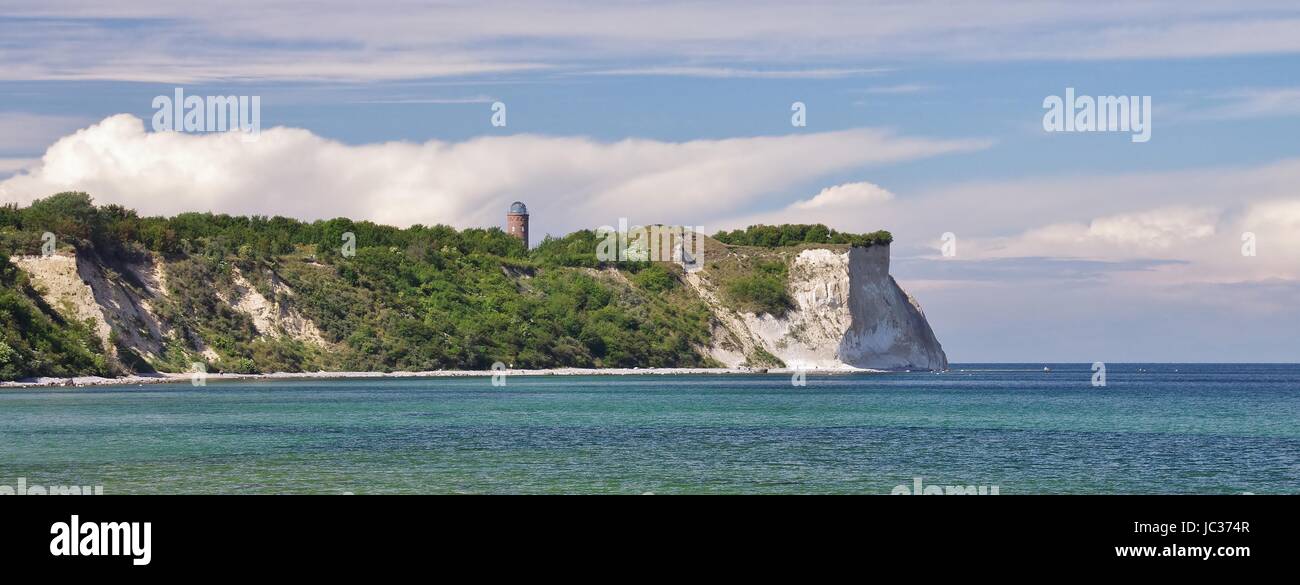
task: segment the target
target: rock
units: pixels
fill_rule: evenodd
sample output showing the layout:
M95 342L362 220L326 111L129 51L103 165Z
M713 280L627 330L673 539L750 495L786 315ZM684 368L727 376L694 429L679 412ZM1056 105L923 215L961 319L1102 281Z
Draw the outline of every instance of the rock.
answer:
M795 369L909 369L941 371L947 368L947 358L917 302L901 289L889 273L889 245L841 249L825 248L803 249L790 263L788 290L796 306L782 317L741 313L728 308L705 272L688 275L687 280L713 311L717 322L709 355L730 368L744 364L751 356L765 352Z

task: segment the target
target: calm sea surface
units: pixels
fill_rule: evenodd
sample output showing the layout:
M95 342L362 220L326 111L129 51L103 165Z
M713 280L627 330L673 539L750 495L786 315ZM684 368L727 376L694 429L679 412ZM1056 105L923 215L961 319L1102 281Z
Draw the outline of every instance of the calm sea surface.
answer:
M790 376L678 376L510 377L505 388L492 387L487 378L242 382L64 390L0 391L0 485L101 485L106 493L838 493L885 494L920 477L924 485L998 486L1000 493L1300 493L1300 365L1109 364L1106 388L1092 387L1089 364L1019 364L957 364L950 373L808 376L805 387L792 387Z

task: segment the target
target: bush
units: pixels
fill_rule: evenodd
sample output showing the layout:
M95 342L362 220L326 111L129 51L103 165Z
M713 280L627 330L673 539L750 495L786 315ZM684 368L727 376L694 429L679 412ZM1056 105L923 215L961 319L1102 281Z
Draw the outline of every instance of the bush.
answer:
M164 356L154 366L167 371L186 371L197 356L197 341L218 354L210 362L223 371L256 372L332 369L388 371L400 369L487 368L496 360L528 367L585 366L700 366L711 362L696 349L708 343L710 313L701 301L679 285L673 267L644 262L619 265L633 285L594 270L608 267L596 259L596 233L585 230L545 240L532 251L498 228L457 230L447 226L398 228L344 219L309 222L280 217L185 213L172 217L143 217L118 206L95 206L83 192L49 196L27 208L0 205L0 244L33 253L39 249L41 230L55 231L61 244L75 246L83 258L110 266L148 250L165 262L167 295L153 300L156 315L175 335L164 341ZM105 352L92 329L64 320L21 281L23 274L5 260L0 270L0 376L107 374ZM291 304L320 329L328 348L263 335L246 314L229 306L236 267L263 296ZM295 291L292 297L272 296L268 271ZM150 366L123 346L117 355L135 370ZM342 255L343 233L355 235L355 254Z
M874 245L889 245L892 241L892 234L884 230L860 234L835 231L822 224L785 224L778 226L772 226L760 224L729 232L718 232L713 238L725 244L774 248L804 244L846 244L856 247L866 247Z
M662 264L656 263L642 269L633 276L633 282L638 286L646 290L653 292L662 292L673 288L677 281L673 274Z
M733 307L740 311L761 314L766 313L780 318L795 305L787 292L788 272L784 263L779 261L759 262L752 274L736 277L725 284L724 289Z
M36 376L67 377L77 375L91 375L110 376L115 374L108 365L103 346L90 327L80 323L63 319L29 286L19 270L6 258L0 257L0 379L8 380Z

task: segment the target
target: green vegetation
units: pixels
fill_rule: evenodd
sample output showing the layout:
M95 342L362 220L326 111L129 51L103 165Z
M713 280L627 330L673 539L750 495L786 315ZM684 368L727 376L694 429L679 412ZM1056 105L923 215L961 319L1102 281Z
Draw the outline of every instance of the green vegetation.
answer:
M127 264L151 257L165 259L167 295L153 300L159 319L172 331L160 362L149 365L116 342L118 360L136 370L186 371L204 345L220 357L209 361L209 371L250 372L324 370L420 370L461 368L486 369L496 360L519 368L716 366L696 349L708 343L710 312L700 300L679 285L679 268L642 262L605 266L595 260L595 233L586 230L546 240L531 253L499 228L458 230L445 226L399 228L343 219L307 222L280 217L246 217L190 212L171 218L143 217L118 206L95 206L85 193L63 193L33 202L29 207L0 206L0 247L4 254L39 254L41 232L50 231L85 260L95 260L130 282ZM22 273L6 262L6 279L0 283L0 324L6 335L0 350L0 378L109 372L107 354L85 326L62 321L23 281ZM292 305L320 329L326 348L285 337L262 336L249 317L222 300L232 298L236 269L266 298L275 299L274 280L293 290ZM346 231L355 234L355 256L340 253Z
M108 376L116 373L109 365L101 343L88 324L68 321L47 305L30 285L25 275L5 257L0 258L0 379L7 380L26 377L43 376L68 377L78 375L93 375Z
M207 362L208 370L245 373L279 371L484 369L499 361L517 368L576 367L693 367L718 365L699 350L709 345L712 315L702 300L683 282L684 274L675 264L643 262L604 263L595 259L597 236L591 229L545 239L531 252L501 230L415 225L404 229L341 218L309 222L280 217L185 213L172 217L144 217L117 205L96 206L87 194L69 192L40 199L26 207L0 206L0 380L36 376L115 375L133 371L187 371L194 360ZM91 324L71 322L48 304L8 256L39 254L44 231L56 234L60 252L100 266L112 284L146 298L140 269L150 259L161 261L166 292L149 302L165 333L160 354L147 360L123 340L128 332L114 330L107 341L98 339ZM787 259L782 252L741 248L726 252L714 241L707 270L726 300L739 310L782 316L793 304L787 290ZM811 244L872 245L891 241L888 232L849 235L819 225L759 226L716 235L721 243L764 248ZM241 286L251 287L277 306L290 306L319 329L324 345L277 332L259 331L249 314L230 306ZM355 254L343 254L346 233L355 236ZM758 355L756 362L778 364L779 360Z
M675 274L662 264L653 264L642 269L634 275L633 281L639 286L646 290L653 292L661 292L669 290L676 286L678 282Z
M164 356L165 361L155 367L167 371L185 371L197 357L193 353L194 345L179 340L201 340L220 356L209 365L211 370L244 373L283 371L291 372L330 369L331 363L320 348L286 336L274 338L261 337L249 316L232 308L219 297L219 293L229 298L234 292L234 268L251 280L257 278L274 265L226 256L219 251L205 248L204 253L178 257L166 263L167 295L154 300L155 310L161 320L177 332L176 339L171 341ZM269 299L275 296L263 281L253 285Z
M745 365L758 368L765 367L774 367L781 368L787 365L780 359L761 347L756 347L753 351L747 358Z
M722 287L730 306L739 311L760 314L765 313L780 317L793 307L793 301L788 293L788 268L782 260L760 260L753 266L753 270L722 282Z
M771 248L806 244L845 244L857 247L866 247L874 245L887 245L892 242L892 233L883 230L861 234L856 234L836 231L822 224L785 224L780 226L758 225L750 226L743 230L723 231L714 235L714 239L728 245L751 246Z

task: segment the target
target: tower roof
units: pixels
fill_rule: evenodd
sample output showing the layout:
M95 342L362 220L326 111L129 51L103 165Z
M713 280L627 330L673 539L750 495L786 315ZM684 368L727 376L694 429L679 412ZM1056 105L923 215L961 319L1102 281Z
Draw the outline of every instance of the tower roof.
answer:
M519 201L516 201L511 204L509 211L510 214L528 214L527 209L524 203Z

